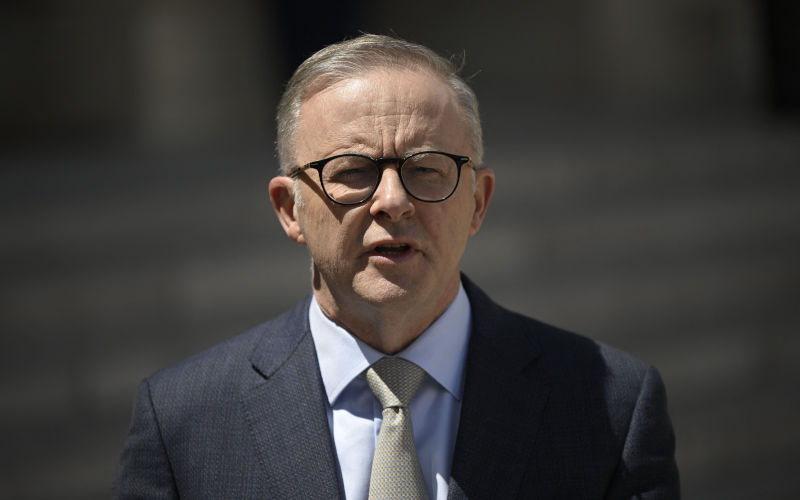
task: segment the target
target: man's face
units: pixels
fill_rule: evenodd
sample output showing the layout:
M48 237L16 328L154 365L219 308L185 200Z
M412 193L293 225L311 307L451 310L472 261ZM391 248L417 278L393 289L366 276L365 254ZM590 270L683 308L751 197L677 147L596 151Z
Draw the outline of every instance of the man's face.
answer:
M314 286L317 299L325 312L335 317L342 308L427 305L443 309L456 295L459 279L459 263L469 236L478 231L491 191L484 187L489 170L480 170L474 180L469 167L465 166L456 192L444 202L426 203L411 198L402 187L395 164L387 164L380 185L371 199L357 206L340 206L330 201L323 193L317 172L310 169L302 172L296 185L302 203L291 208L297 221L293 231L286 230L297 241L308 246L314 265ZM345 80L312 96L301 108L295 140L295 159L299 165L343 153L360 153L375 157L402 157L418 151L435 150L464 155L471 155L470 134L453 94L441 80L426 73L387 69L373 71L357 78Z

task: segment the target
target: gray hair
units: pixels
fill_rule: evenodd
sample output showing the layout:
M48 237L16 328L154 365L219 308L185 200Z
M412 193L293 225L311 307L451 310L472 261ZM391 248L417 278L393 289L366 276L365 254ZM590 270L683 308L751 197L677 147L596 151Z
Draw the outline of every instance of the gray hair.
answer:
M294 137L302 104L316 93L338 82L361 75L370 70L382 68L401 68L415 70L426 70L441 78L451 88L463 112L466 123L471 130L473 164L479 167L482 163L483 150L482 133L477 99L473 90L458 73L460 68L452 61L440 56L427 47L400 39L381 35L366 34L356 38L331 45L315 53L299 66L287 84L277 109L277 150L281 173L285 174L294 166Z

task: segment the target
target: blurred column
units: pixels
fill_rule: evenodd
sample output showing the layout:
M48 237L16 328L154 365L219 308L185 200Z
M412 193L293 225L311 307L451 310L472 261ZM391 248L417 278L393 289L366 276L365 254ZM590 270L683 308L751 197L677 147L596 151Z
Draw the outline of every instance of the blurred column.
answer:
M250 0L232 0L224 3L208 0L182 1L151 1L140 4L140 17L137 32L140 98L138 127L140 137L148 145L179 145L246 140L261 137L269 137L273 112L271 97L277 93L277 80L271 69L281 66L274 61L277 56L264 33L272 16L269 3Z
M763 3L767 46L770 103L773 109L781 114L800 114L800 2L793 0L768 0Z
M761 90L761 60L757 6L747 0L681 0L650 2L631 0L590 0L598 20L595 25L598 48L595 72L608 101L609 108L622 111L666 113L696 113L743 111L756 109L759 105Z

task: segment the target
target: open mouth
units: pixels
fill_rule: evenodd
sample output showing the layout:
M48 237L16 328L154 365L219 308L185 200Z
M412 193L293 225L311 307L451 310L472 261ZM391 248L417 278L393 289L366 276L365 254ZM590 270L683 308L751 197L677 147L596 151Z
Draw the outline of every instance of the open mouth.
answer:
M380 255L384 255L388 256L399 255L403 254L411 250L410 245L406 244L399 244L395 245L382 245L375 247L375 252Z

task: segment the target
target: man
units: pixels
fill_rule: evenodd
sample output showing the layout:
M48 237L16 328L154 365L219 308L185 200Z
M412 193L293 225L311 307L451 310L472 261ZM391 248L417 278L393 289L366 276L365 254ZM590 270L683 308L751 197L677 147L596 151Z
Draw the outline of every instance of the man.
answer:
M325 48L303 63L289 82L278 111L278 148L282 175L270 180L269 193L278 219L289 238L309 249L313 294L288 313L143 381L114 489L119 498L187 498L679 498L673 436L661 380L654 369L617 350L502 309L458 271L468 238L479 230L493 192L494 172L482 166L481 132L475 96L450 63L424 47L388 37L367 35Z

